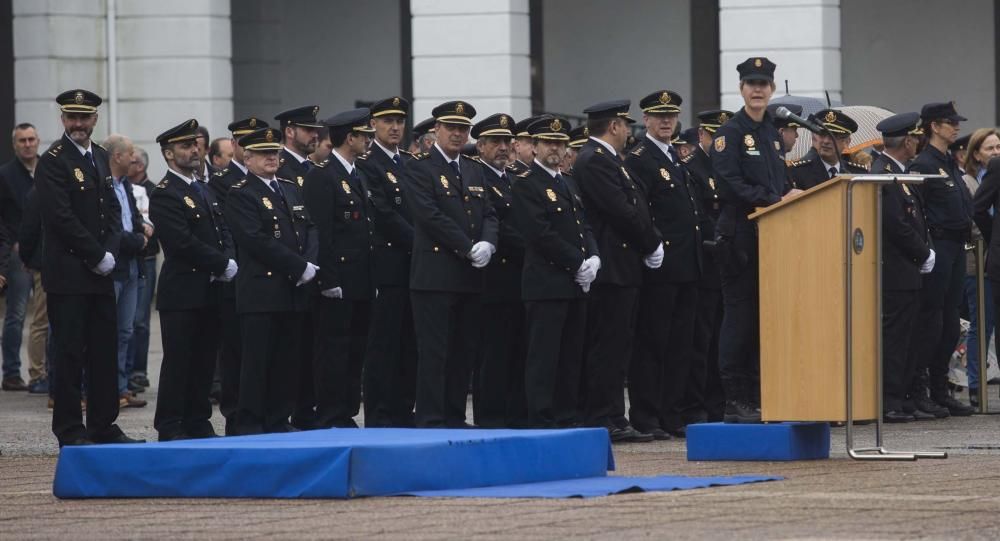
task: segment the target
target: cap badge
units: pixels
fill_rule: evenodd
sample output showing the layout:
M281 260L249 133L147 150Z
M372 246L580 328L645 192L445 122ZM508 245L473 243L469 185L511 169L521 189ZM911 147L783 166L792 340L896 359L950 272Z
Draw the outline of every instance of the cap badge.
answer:
M666 181L670 181L671 179L670 173L664 168L660 168L659 172L660 172L661 177Z
M342 180L342 187L343 191L347 194L351 194L351 190L350 186L346 180Z
M249 127L251 128L255 128L257 123L256 118L250 118L249 123Z
M449 189L449 185L448 180L445 175L441 175L439 179L441 184L444 189Z
M193 199L189 196L184 196L183 200L188 207L193 209L197 207Z
M720 152L724 151L725 147L726 147L725 136L718 136L714 141L714 148L716 152Z
M562 127L561 121L558 119L554 119L550 124L550 126L549 126L552 131L557 132L561 131Z
M314 106L312 110L312 115L314 116L318 113L319 109L319 107L318 106Z
M195 129L197 126L197 121L192 119L190 123L189 124L189 129Z
M75 94L74 99L74 103L78 105L82 104L84 100L84 96L82 92L78 91Z
M265 138L267 142L273 142L274 138L273 132L269 129L266 133Z
M659 100L661 104L668 104L671 102L671 98L668 92L662 92L660 96L659 95Z
M398 107L400 103L400 101L399 97L394 97L392 100L392 106L394 107Z
M262 197L261 201L265 208L269 210L273 210L273 206L272 203L268 197Z
M755 67L762 67L762 61L760 58L756 58L754 62Z
M587 127L585 127L583 131L584 138L585 137L589 137L589 128Z
M837 118L836 114L832 111L829 111L824 117L825 122L831 123L836 122Z
M465 107L463 103L462 102L458 102L455 107L455 113L459 115L461 115L465 113Z
M557 200L557 196L555 192L551 189L549 188L550 189L546 189L546 194L548 198L551 202L556 202Z
M720 123L724 123L729 120L729 116L727 113L723 112L721 114L720 112L718 119Z
M392 183L397 183L397 180L395 176L391 171L387 171L386 174L388 180Z
M500 127L503 128L507 128L509 123L508 117L504 115L501 115L499 122Z

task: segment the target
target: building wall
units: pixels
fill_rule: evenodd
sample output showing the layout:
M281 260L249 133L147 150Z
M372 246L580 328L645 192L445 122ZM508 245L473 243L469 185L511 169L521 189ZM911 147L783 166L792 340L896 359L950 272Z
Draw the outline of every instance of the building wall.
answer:
M370 101L402 93L400 23L400 4L398 0L368 0L361 2L302 0L233 0L232 5L232 24L234 99L235 118L257 115L271 121L275 113L297 106L319 104L321 119L355 106L356 101Z
M955 100L958 112L970 119L962 131L966 134L976 127L996 125L996 56L993 0L969 0L954 4L933 0L883 0L876 2L861 0L841 0L844 104L881 106L896 112L917 111L926 102ZM923 37L936 34L943 38L938 46L930 46Z
M682 106L681 120L685 126L691 126L692 112L685 106L690 103L691 83L691 65L690 0L622 0L618 2L600 2L593 0L543 0L543 29L544 104L547 112L580 115L585 107L606 99L631 98L633 117L639 119L638 100L655 90L666 88L680 93L685 102Z

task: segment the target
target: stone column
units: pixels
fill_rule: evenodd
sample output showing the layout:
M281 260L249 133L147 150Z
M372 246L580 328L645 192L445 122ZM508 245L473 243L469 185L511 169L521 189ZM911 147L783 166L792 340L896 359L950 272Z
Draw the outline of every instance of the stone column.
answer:
M461 0L411 0L413 71L413 120L418 122L429 116L432 108L440 102L455 99L464 99L477 108L477 120L494 113L505 112L519 119L531 114L528 0L496 0L488 2L472 2Z
M825 92L829 92L832 100L841 101L841 53L840 0L720 0L720 37L721 103L724 108L737 109L743 105L739 94L737 64L752 56L766 56L777 64L775 75L776 97L785 94L785 80L788 79L791 94L825 99Z

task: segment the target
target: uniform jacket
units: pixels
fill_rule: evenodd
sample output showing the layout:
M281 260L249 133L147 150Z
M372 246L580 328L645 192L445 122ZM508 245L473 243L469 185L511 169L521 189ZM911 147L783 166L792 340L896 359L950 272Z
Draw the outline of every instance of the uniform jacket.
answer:
M644 137L634 150L626 156L625 163L628 170L634 173L649 203L652 220L663 239L664 258L660 269L644 269L644 283L673 283L697 281L700 277L702 254L700 216L692 182L686 170L679 161L671 161L648 137Z
M499 227L497 251L484 271L484 302L498 302L521 301L521 276L524 263L524 239L514 225L512 212L513 206L512 183L519 179L513 175L513 168L507 168L504 172L506 178L499 177L486 163L481 163L489 197L499 221Z
M610 284L619 286L638 287L642 281L642 257L655 251L662 239L653 224L647 200L634 175L627 171L621 157L613 155L602 145L590 138L581 148L574 166L574 178L581 189L588 219L602 255L602 266L594 284Z
M512 213L513 223L525 242L525 250L521 290L523 300L568 299L581 298L587 296L575 282L575 275L586 258L600 255L598 245L585 216L582 195L573 177L564 174L560 183L537 164L533 164L530 170L518 176L512 187Z
M236 277L236 308L238 313L305 311L308 307L309 287L296 285L306 268L307 262L317 262L317 242L316 233L296 183L286 179L278 179L284 198L272 190L265 181L249 172L247 177L231 189L226 200L224 215L238 249L239 272Z
M164 260L158 279L157 309L162 311L198 309L218 303L222 283L211 279L223 275L230 259L236 259L232 239L223 216L222 208L211 190L203 189L204 199L196 189L169 170L163 179L152 192L150 204L150 217L156 228L162 245Z
M83 294L114 295L112 276L102 276L90 270L99 264L107 252L117 257L121 236L121 210L113 188L106 150L92 142L93 164L82 155L66 134L40 157L35 178L45 233L43 275L43 286L48 294Z
M941 235L948 236L965 237L958 240L967 240L972 222L973 211L971 195L962 178L962 173L953 157L928 144L909 166L908 171L920 174L938 174L947 176L946 180L932 179L915 188L924 206L927 223L933 237L937 238Z
M305 177L308 172L315 165L307 159L303 162L299 162L298 159L284 148L279 153L279 168L276 174L277 178L283 178L291 181L301 188L303 186Z
M403 192L414 219L414 242L410 276L410 288L417 290L480 293L482 289L482 271L472 266L467 256L474 244L479 241L486 241L496 246L498 241L498 224L496 214L489 200L481 164L465 156L459 156L461 181L436 146L428 152L417 156L407 169Z
M806 190L823 183L829 180L829 172L826 165L819 156L815 149L811 149L801 160L788 162L789 174L793 187L802 190ZM840 174L860 174L869 173L868 168L863 165L841 159L840 164Z
M230 189L236 184L245 178L245 173L236 164L231 162L228 167L214 173L207 182L209 190L213 192L215 201L224 208L226 198Z
M373 254L373 267L375 286L383 286L408 287L414 233L412 216L403 193L403 185L406 169L412 160L412 155L400 150L400 165L395 164L384 151L373 144L373 148L354 163L361 171L371 195L372 215L375 226L375 248Z
M302 191L303 200L316 229L318 244L318 264L320 268L315 282L318 291L341 287L344 299L357 300L368 300L374 298L374 284L372 278L372 259L374 228L372 220L372 209L365 184L360 175L352 177L336 157L332 154L330 159L314 167L306 176Z
M719 218L721 207L720 195L714 173L712 169L711 156L699 147L682 161L690 176L696 199L699 203L700 231L702 239L702 270L699 286L703 288L717 290L721 289L721 277L714 256L715 225Z
M883 289L888 290L919 290L922 286L922 279L919 270L929 255L928 235L922 207L911 186L902 184L889 184L882 187L882 259ZM903 173L902 169L890 158L882 154L872 163L872 172L878 174L898 174Z

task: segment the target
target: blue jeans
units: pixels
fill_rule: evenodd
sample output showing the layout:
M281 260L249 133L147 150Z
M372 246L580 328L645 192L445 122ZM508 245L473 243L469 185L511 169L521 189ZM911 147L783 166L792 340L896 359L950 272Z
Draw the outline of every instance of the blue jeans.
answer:
M128 276L122 279L114 281L114 285L117 307L117 316L118 338L117 346L118 368L118 385L119 397L128 391L128 381L130 374L127 370L128 345L132 338L137 303L138 283L138 264L133 260L129 265Z
M144 277L139 277L137 295L137 305L135 313L133 334L128 346L126 370L127 374L146 374L147 370L150 333L150 322L152 306L152 302L157 280L156 267L156 257L144 258L142 264L144 268Z
M7 276L6 309L4 320L2 338L0 348L2 348L2 370L4 378L20 377L21 367L21 361L20 354L23 336L23 327L27 305L33 286L34 281L32 276L25 268L17 252L12 251L10 257Z
M979 388L979 366L978 313L976 276L966 276L964 286L965 297L969 312L970 326L967 336L967 342L966 365L969 388ZM992 300L992 287L990 281L986 280L984 293L986 301L984 309L986 320L985 328L987 332L986 340L988 352L989 341L993 333L994 327L994 308Z

